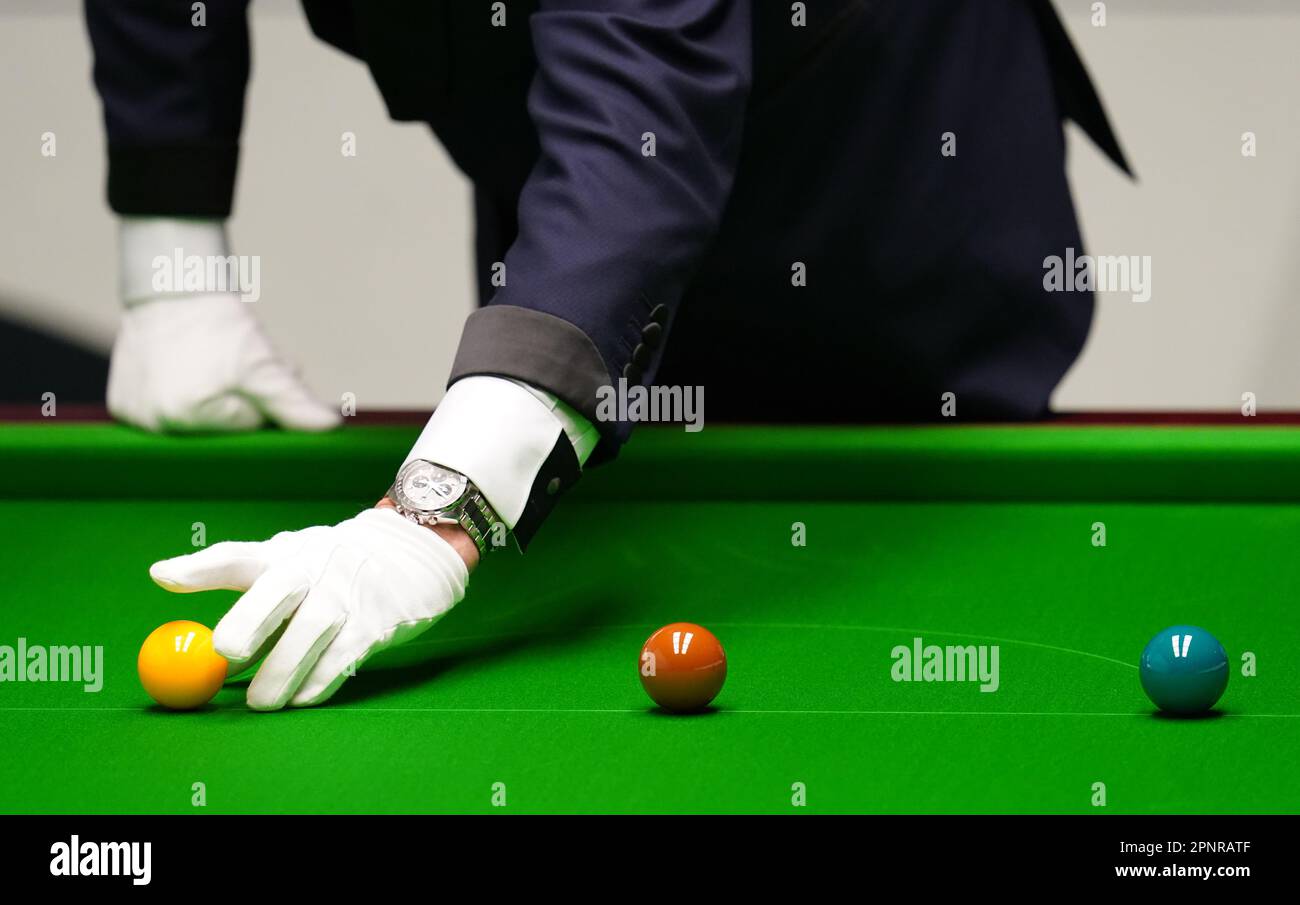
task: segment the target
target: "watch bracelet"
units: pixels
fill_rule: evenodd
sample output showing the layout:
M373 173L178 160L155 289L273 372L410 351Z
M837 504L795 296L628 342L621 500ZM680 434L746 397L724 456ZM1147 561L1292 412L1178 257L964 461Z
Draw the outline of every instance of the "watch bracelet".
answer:
M458 513L457 521L475 542L482 556L490 548L495 549L496 545L489 542L489 536L498 520L495 513L482 494L475 486L471 484L472 491L467 497L464 505Z

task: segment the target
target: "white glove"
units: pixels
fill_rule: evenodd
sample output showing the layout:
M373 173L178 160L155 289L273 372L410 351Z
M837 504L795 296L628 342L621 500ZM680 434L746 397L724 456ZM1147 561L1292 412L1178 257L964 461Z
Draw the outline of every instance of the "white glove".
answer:
M315 431L333 428L341 422L341 414L314 400L294 372L278 357L246 303L234 294L217 293L177 298L160 298L127 307L112 352L107 393L108 408L114 417L150 431L252 430L269 421L288 429Z
M390 509L370 509L336 525L281 533L264 542L223 542L196 553L154 563L149 573L167 591L190 592L220 588L246 591L214 629L214 648L231 663L231 675L256 659L270 642L275 643L247 690L248 706L259 711L323 703L372 654L415 637L435 623L463 598L469 578L465 562L449 543L430 529L413 524ZM274 638L287 619L283 635Z

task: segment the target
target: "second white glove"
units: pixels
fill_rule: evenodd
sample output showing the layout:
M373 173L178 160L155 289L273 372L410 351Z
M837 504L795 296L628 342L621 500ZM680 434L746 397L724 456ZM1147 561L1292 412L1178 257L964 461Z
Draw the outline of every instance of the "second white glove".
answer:
M267 421L288 429L315 431L330 429L342 422L340 413L316 401L286 363L280 359L246 303L234 294L217 293L177 298L163 298L135 303L126 309L112 352L107 393L108 408L115 418L151 431L226 431L255 429Z

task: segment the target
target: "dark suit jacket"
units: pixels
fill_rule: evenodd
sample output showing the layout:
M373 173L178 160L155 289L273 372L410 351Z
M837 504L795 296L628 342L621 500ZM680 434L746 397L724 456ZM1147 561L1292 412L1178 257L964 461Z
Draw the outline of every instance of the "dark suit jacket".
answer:
M791 25L791 4L774 0L511 0L506 27L494 27L489 3L303 0L311 27L321 38L368 63L393 118L428 122L476 186L479 277L485 306L469 317L450 380L482 373L510 376L550 390L595 420L596 390L615 381L704 384L709 419L933 419L942 392L955 392L962 417L1031 418L1045 413L1050 393L1083 344L1093 309L1089 294L1047 294L1042 285L1043 259L1081 245L1064 171L1063 117L1074 117L1121 167L1127 167L1086 74L1047 0L809 0L806 27ZM109 139L109 201L118 213L224 217L231 207L250 51L244 0L210 1L205 28L192 27L189 4L155 0L85 0ZM632 426L606 422L599 456L612 454ZM494 290L485 278L493 261L505 261L508 285ZM943 134L956 135L957 157L940 156ZM790 284L796 261L807 269L807 286ZM648 132L654 135L655 155L642 154Z

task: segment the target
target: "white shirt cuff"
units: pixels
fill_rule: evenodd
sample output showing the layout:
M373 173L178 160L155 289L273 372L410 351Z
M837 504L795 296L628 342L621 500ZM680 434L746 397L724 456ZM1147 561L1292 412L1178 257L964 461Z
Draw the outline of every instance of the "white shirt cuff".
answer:
M187 293L165 292L154 287L155 263L160 256L171 262L179 249L184 257L196 255L208 259L229 256L224 220L153 217L122 217L119 222L120 268L120 289L123 302L128 306L164 295L183 295Z
M521 381L510 379L511 382L525 389L546 405L560 422L575 451L580 466L584 465L600 439L598 429L575 409L548 392L534 387Z
M508 378L473 376L461 379L450 387L402 464L415 459L426 459L463 473L476 485L505 524L513 530L521 515L540 469L563 434L570 439L582 465L599 439L593 424L549 394Z

